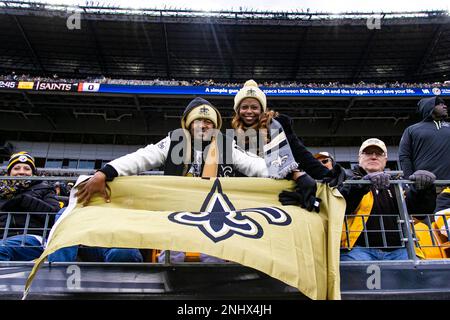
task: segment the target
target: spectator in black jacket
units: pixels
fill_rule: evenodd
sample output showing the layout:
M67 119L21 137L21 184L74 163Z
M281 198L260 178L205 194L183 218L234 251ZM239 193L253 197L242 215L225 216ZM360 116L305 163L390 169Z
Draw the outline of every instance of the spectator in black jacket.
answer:
M417 170L427 170L432 172L438 180L450 180L450 123L445 121L448 116L447 104L439 97L423 98L418 102L418 110L421 114L423 119L422 121L407 128L404 132L400 142L399 155L401 166L405 177L412 180L416 177L412 173ZM446 186L438 186L437 191L439 194L437 198L437 205L434 212L436 221L443 234L447 236L446 225L450 224L450 184ZM443 221L447 219L447 223Z
M332 170L336 163L334 158L330 153L326 151L322 151L315 154L314 153L314 158L315 158L319 161L320 161L323 166L330 170Z
M47 215L43 213L57 212L60 208L54 189L45 182L26 180L2 180L0 184L0 229L2 232L2 238L0 248L0 261L29 261L38 258L43 251L43 243L44 227L50 228L53 221L53 215ZM7 168L7 175L21 177L36 175L36 169L33 156L26 152L19 152L11 156ZM20 214L13 214L8 212L23 212ZM28 222L26 213L30 213ZM33 214L39 212L44 214Z
M405 129L399 147L399 158L402 169L406 178L410 177L415 170L425 170L433 172L438 179L450 180L450 163L449 159L450 151L450 124L444 120L448 117L448 111L444 101L438 97L432 97L419 100L418 109L422 116L423 120Z

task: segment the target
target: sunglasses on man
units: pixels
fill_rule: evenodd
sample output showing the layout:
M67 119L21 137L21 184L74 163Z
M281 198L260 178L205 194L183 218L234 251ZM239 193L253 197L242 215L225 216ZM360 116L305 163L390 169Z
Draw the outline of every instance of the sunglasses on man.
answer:
M327 164L331 159L330 158L326 158L319 161L323 164Z

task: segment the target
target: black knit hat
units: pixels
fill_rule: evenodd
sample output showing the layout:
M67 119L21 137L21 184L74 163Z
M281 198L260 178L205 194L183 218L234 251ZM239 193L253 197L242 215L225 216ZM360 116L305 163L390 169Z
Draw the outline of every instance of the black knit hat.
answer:
M439 97L438 96L435 100L435 106L441 104L445 104L445 103L443 99Z
M194 109L201 106L206 106L211 108L216 112L217 116L217 120L216 129L220 129L222 125L222 119L219 111L208 101L200 97L197 97L191 101L186 108L184 112L181 120L181 124L182 128L187 129L188 129L188 126L186 126L186 120L187 118L189 113Z
M31 168L34 175L36 175L37 169L36 171L35 161L33 157L27 152L23 151L12 154L10 158L7 166L7 170L8 176L15 165L20 163L24 164L28 164Z

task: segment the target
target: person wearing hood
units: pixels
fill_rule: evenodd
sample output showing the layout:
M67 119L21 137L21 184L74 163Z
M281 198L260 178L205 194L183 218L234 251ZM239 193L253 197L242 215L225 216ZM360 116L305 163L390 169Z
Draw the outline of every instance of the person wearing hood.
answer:
M111 181L118 176L136 175L142 172L164 166L164 175L203 177L226 177L235 175L236 170L252 177L268 177L268 171L264 160L256 156L252 156L244 152L236 146L235 142L230 138L221 134L222 119L219 111L209 102L203 98L197 97L188 104L181 118L181 128L168 133L166 137L155 144L151 144L132 153L121 157L110 162L94 174L94 176L86 182L78 186L78 201L84 205L87 205L92 195L97 192L104 196L105 200L109 200L106 190L106 181Z
M53 215L48 215L44 213L57 212L60 208L54 189L46 182L34 180L6 180L0 181L0 225L3 240L0 241L0 261L30 261L39 257L43 251L43 235L49 231L45 228L50 228L53 222ZM10 158L7 167L7 175L14 177L28 177L35 176L37 172L34 159L28 152L23 151L13 154ZM10 212L22 212L17 214ZM33 213L28 215L25 213Z
M444 120L448 117L448 111L444 101L440 97L422 98L418 104L418 110L424 120L406 128L402 136L399 147L399 160L405 177L408 178L417 170L427 170L433 172L437 179L450 179L450 163L449 159L450 151L450 124Z
M106 202L111 202L106 189L106 182L111 181L118 176L136 175L142 172L164 166L164 174L175 176L210 177L227 177L234 176L236 171L241 172L248 176L255 177L268 177L268 171L264 159L246 153L237 147L233 139L221 134L222 119L219 111L209 102L203 98L197 97L188 104L181 118L181 128L168 133L167 137L155 144L151 144L132 153L111 161L98 171L88 180L78 186L77 194L78 202L84 205L88 205L91 197L96 193L102 195ZM172 252L171 262L180 262L184 260L184 252ZM200 254L201 262L221 262L222 260L211 256ZM164 261L164 252L159 257L159 261Z
M444 180L450 180L450 163L449 159L450 151L450 124L445 121L448 116L448 110L444 100L439 97L423 98L418 102L418 110L424 120L405 129L401 139L399 149L399 158L401 166L405 176L411 180L417 179L413 173L417 170L426 170L433 173L428 179L434 181L435 179ZM450 185L437 187L438 196L436 200L435 219L443 234L447 235L445 223L441 216L446 218L447 222L450 223Z

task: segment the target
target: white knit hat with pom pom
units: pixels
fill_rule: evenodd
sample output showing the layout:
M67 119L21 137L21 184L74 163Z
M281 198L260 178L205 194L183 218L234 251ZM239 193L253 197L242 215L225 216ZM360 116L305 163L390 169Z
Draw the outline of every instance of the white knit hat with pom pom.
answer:
M248 98L253 98L257 99L260 103L262 107L262 111L265 112L267 107L266 95L265 94L260 88L259 90L258 84L253 80L249 80L245 82L244 87L240 90L238 92L235 96L234 99L234 109L237 114L238 110L240 104L243 99Z

